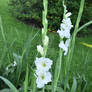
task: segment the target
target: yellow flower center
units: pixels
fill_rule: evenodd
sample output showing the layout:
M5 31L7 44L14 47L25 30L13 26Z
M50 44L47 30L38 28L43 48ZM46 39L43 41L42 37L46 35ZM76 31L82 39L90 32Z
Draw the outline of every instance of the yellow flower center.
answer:
M45 67L46 67L46 63L42 63L42 66Z
M45 78L44 74L43 76L42 74L41 79L44 80Z

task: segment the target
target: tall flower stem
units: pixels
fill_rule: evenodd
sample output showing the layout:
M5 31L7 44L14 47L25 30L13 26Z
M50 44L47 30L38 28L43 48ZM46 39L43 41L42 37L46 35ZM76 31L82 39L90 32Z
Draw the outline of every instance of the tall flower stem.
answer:
M73 35L71 39L70 47L71 46L69 49L69 51L66 64L65 69L66 67L66 73L65 77L67 77L65 79L64 92L66 92L66 90L69 78L68 79L70 68L70 66L73 54L75 42L76 34L77 29L78 31L79 25L83 11L85 0L81 0L80 8L79 11L76 23Z
M43 17L42 22L43 22L42 35L42 40L44 52L43 57L45 57L47 52L48 45L45 44L47 32L48 30L48 21L46 17L47 17L47 12L48 4L48 0L43 0L43 6L44 8L43 13ZM42 92L45 92L45 86L42 90ZM47 44L48 44L48 43L47 42Z
M43 55L45 58L47 50L47 45L43 44L46 43L43 41L45 41L48 28L48 21L46 17L47 17L47 12L48 4L48 0L43 0L43 4L44 8L43 13L43 22L42 20L43 24L42 35L42 39L44 51L44 55Z

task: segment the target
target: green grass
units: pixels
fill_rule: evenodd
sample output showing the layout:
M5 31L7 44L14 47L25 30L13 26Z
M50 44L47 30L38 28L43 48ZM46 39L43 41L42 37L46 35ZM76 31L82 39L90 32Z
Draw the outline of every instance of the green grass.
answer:
M5 52L5 50L9 48L9 49L6 53L3 59L3 66L1 70L0 68L0 75L3 75L4 77L3 72L4 74L5 70L6 65L13 61L12 54L14 53L18 53L16 54L22 55L23 50L27 42L32 39L33 36L38 32L38 33L30 45L28 56L25 62L27 62L32 65L37 53L36 49L36 45L41 43L41 33L40 29L35 28L31 26L29 26L19 21L14 17L12 15L9 10L8 1L10 0L0 0L0 15L2 19L2 22L7 43L7 48L4 46L6 45L3 40L2 34L0 29L0 58L1 60L2 56ZM84 42L87 43L92 44L92 38L91 36L89 37L82 38L82 37L76 39L76 43L74 53L73 59L71 64L71 68L70 75L71 73L70 79L73 75L75 76L79 73L80 75L85 74L85 77L87 81L87 91L85 92L91 92L92 82L91 83L92 79L92 48L89 48L84 46L80 44L80 42ZM59 48L58 49L59 38L57 34L55 33L48 33L48 34L50 38L49 48L48 53L48 57L52 59L55 62L57 60ZM10 78L12 77L5 76L5 78L6 77L14 83L15 83L14 77ZM14 42L11 48L10 46L14 40ZM26 69L22 69L25 71L26 71ZM21 81L25 79L21 79ZM9 75L11 76L13 74ZM86 63L85 65L83 64ZM88 57L86 56L88 55ZM83 71L84 69L84 73ZM86 58L87 57L87 60Z

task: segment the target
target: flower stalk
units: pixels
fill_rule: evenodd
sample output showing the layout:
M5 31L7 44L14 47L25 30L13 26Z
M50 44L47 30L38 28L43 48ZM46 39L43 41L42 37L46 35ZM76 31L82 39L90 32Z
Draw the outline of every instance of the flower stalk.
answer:
M65 88L64 86L64 92L66 92L66 90L68 83L69 77L68 79L70 68L70 66L73 54L75 42L75 39L77 34L76 34L79 27L79 25L83 11L85 0L81 0L80 8L79 11L78 16L75 27L73 35L71 39L70 46L72 47L69 47L69 52L67 58L65 69L66 69L65 74L65 86L64 84Z
M53 61L51 59L47 58L46 57L48 46L49 41L49 37L47 35L48 26L48 22L46 16L47 18L47 10L48 4L48 0L43 0L43 4L44 8L43 13L43 21L42 36L42 46L40 45L37 46L37 51L40 53L41 57L39 58L37 57L35 61L36 69L35 73L36 77L36 80L37 88L43 88L42 91L43 92L45 92L45 87L44 86L50 82L52 81L52 76L50 72L49 71L51 67Z

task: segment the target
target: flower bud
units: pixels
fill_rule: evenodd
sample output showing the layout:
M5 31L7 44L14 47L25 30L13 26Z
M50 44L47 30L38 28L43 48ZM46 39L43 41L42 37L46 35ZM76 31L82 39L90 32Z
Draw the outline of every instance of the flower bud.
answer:
M46 45L47 46L49 42L49 37L47 36L45 36L44 45Z
M44 28L42 28L42 35L44 32Z
M37 45L37 50L42 56L44 53L44 51L42 46L41 45Z

